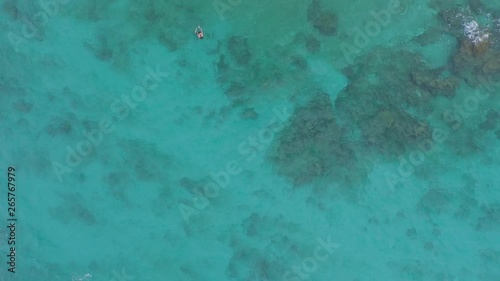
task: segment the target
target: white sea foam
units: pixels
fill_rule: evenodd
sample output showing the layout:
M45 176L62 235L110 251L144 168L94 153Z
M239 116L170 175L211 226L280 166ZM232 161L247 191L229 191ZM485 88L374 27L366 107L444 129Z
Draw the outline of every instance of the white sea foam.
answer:
M90 280L92 277L93 276L89 273L87 273L82 276L72 276L72 281L83 281Z
M469 20L464 23L464 32L466 36L470 39L472 43L477 44L486 40L489 38L489 33L485 32L483 32L480 28L479 24L474 20Z

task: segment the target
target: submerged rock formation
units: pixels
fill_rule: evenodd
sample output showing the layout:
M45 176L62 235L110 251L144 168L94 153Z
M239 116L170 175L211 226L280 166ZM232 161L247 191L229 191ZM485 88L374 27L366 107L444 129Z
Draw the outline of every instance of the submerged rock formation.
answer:
M384 154L398 156L408 148L430 137L430 126L425 121L427 116L434 110L432 106L432 99L439 94L448 97L454 96L459 81L442 69L429 69L419 55L406 51L396 51L386 48L381 48L358 58L355 64L344 70L350 82L348 86L339 96L335 103L336 111L352 124L359 124L363 145L376 149Z
M490 48L485 45L478 45L473 43L466 39L463 39L457 52L452 56L453 71L463 78L470 86L476 86L480 84L481 77L489 76L495 80L500 79L500 50L494 48Z
M298 185L311 182L314 178L329 176L340 178L349 174L347 170L355 161L354 153L348 142L344 142L343 137L343 130L337 123L335 119L329 95L325 93L319 93L305 106L297 109L291 119L290 124L283 129L282 133L277 142L275 151L271 158L278 168L278 172L282 175L291 179L294 183Z
M327 11L324 10L319 0L313 0L309 6L307 12L307 18L311 25L323 35L327 36L331 36L336 35L337 29L337 24L338 20L336 16L333 12Z
M251 59L252 56L248 45L248 41L246 38L239 36L233 36L228 40L227 44L229 52L231 56L237 63L241 65L245 65L249 63Z

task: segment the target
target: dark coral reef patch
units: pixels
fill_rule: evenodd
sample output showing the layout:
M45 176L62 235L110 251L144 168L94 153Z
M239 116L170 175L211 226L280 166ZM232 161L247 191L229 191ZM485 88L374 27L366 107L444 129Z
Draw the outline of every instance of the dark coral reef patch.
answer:
M337 17L334 13L330 11L326 11L322 6L319 0L313 0L309 6L307 12L307 18L310 23L315 29L319 31L319 33L325 36L331 36L336 35L337 31L337 27L338 21Z
M431 129L426 118L434 109L431 101L437 96L453 97L460 81L444 69L432 69L426 66L423 59L418 55L408 51L394 51L390 49L382 48L359 58L355 64L344 70L350 81L349 85L336 101L336 109L343 118L355 124L359 124L364 145L377 148L385 154L394 156L403 153L409 147L430 138Z
M343 130L337 123L335 119L331 101L329 96L324 93L317 93L308 104L296 110L290 122L283 130L271 157L274 163L277 165L279 173L289 178L297 185L308 183L317 177L331 176L339 179L349 175L349 170L355 162L355 156L353 150L345 140Z
M276 142L271 158L279 173L298 185L310 183L318 179L329 178L344 186L350 186L365 181L366 170L370 165L365 158L378 157L393 159L432 139L433 128L430 122L430 116L436 109L434 99L453 99L460 84L460 79L450 72L446 67L434 69L428 66L422 56L410 51L388 48L378 48L373 51L357 58L356 63L342 70L349 80L347 87L339 93L336 99L332 101L329 94L311 89L312 97L306 105L296 109L288 124L283 130Z

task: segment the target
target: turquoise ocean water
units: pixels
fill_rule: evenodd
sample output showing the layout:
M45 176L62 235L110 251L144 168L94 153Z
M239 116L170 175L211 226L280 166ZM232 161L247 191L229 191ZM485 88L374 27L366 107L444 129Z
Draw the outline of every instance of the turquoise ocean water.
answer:
M227 0L207 1L139 0L88 1L66 0L3 0L0 13L0 102L0 187L0 280L75 281L212 280L465 281L500 281L500 2L493 0L403 0L349 1L303 0L273 1ZM193 32L201 24L205 39L199 40Z

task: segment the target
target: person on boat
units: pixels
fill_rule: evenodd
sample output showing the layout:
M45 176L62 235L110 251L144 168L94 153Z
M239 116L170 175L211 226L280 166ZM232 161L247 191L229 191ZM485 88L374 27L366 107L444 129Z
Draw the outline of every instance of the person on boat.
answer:
M202 28L201 28L199 24L198 26L195 30L195 33L199 39L203 39L204 36Z

